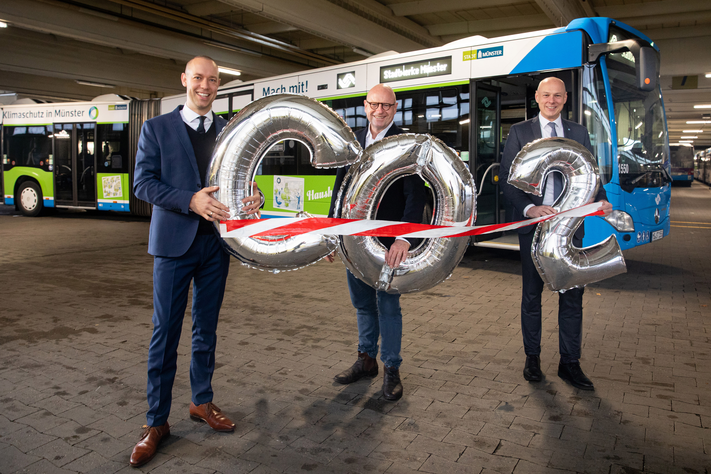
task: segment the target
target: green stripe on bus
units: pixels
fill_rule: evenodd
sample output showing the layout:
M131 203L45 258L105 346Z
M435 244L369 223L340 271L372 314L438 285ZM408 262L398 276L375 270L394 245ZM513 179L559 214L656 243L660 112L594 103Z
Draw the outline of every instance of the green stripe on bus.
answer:
M393 88L394 92L401 92L415 90L427 89L444 87L469 84L469 80L465 81L459 81L448 83L442 83L430 85L422 86L417 86L401 88L399 89Z
M399 88L392 88L395 93L400 92L416 90L420 90L444 87L448 86L465 85L469 84L468 80L464 81L458 81L447 83L442 83L418 86ZM367 95L367 93L360 93L348 95L339 96L320 98L315 99L321 101L325 101L345 99L349 98L358 97L362 97Z

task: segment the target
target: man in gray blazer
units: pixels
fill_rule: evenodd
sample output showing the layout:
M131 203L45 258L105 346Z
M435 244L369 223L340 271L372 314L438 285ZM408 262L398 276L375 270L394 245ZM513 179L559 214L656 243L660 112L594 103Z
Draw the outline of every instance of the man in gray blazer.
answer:
M594 154L587 129L579 124L562 119L561 112L567 99L564 81L554 77L548 77L539 84L535 96L540 112L538 116L512 126L504 150L499 176L505 198L514 208L514 221L554 214L556 210L552 207L562 187L558 185L553 180L561 179L559 173L553 173L554 177L545 183L543 197L537 197L508 184L509 170L516 155L526 144L537 139L559 136L572 139L583 145ZM541 317L541 298L543 283L532 260L531 253L535 226L522 227L518 230L522 267L522 292L521 315L522 333L526 358L523 374L526 381L537 382L543 379L540 367ZM559 345L560 361L557 375L576 387L585 390L594 390L593 384L584 374L579 363L582 339L582 309L583 287L559 293ZM601 187L595 199L602 205L599 209L607 214L613 209L607 200L605 190ZM574 236L573 243L581 247L585 228L581 225Z

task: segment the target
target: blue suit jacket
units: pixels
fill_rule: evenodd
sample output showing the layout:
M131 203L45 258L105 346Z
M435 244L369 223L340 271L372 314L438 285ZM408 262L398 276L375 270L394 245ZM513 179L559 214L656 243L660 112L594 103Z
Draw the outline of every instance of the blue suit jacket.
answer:
M513 222L528 219L523 214L524 209L530 204L541 205L544 197L538 197L516 188L508 183L509 170L516 155L526 144L542 137L538 115L532 119L512 125L505 146L499 173L499 178L505 198L514 208ZM576 141L584 146L595 156L589 137L587 129L581 125L561 118L563 125L563 136ZM598 201L606 198L606 192L601 185L595 200ZM519 233L530 233L537 227L533 225L517 229ZM582 224L576 233L576 237L582 239L584 232L584 228ZM543 185L545 190L545 182Z
M200 217L188 210L192 196L202 188L197 162L190 139L180 112L183 106L178 106L173 112L150 119L144 123L139 140L133 188L136 196L154 205L151 221L148 251L151 255L166 257L179 257L185 254L196 236ZM213 114L213 124L218 135L226 123L224 119Z

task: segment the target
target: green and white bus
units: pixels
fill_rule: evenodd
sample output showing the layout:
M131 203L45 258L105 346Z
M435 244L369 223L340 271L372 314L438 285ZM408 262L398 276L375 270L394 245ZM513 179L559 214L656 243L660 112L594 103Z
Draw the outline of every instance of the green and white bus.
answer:
M137 145L141 126L145 120L158 114L159 100L135 100L113 95L99 97L90 102L23 104L2 106L2 178L4 201L6 205L13 205L26 216L37 216L46 208L65 208L107 211L130 212L137 215L150 216L150 206L132 195L132 181Z

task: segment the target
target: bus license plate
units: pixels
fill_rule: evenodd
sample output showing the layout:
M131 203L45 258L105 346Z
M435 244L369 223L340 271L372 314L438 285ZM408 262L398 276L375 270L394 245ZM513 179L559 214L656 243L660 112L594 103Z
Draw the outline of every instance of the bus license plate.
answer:
M663 238L663 229L662 229L652 232L651 237L651 241L655 241Z

